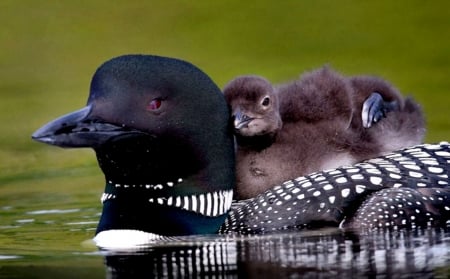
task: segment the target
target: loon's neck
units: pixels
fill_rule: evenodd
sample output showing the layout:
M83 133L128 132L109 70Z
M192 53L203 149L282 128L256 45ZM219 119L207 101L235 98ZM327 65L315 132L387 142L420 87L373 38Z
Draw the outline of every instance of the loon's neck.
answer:
M217 233L218 229L225 219L231 204L233 193L232 189L188 194L177 189L192 188L188 186L190 181L179 178L175 182L169 181L163 184L124 184L107 181L101 200L103 204L103 212L97 229L97 233L108 230L137 230L166 236L175 235L204 234Z
M96 149L97 158L106 180L105 192L102 197L103 210L97 233L107 230L138 230L167 236L176 235L215 233L223 222L231 205L234 173L231 160L222 160L208 156L199 156L199 151L182 143L144 135L140 136L119 138L109 142ZM227 147L223 152L229 151ZM224 149L218 146L219 150Z
M165 138L164 136L154 137L150 135L142 134L128 137L116 138L95 149L99 165L105 175L106 183L126 185L153 185L156 191L161 187L170 192L176 190L176 194L187 194L209 192L234 188L234 157L232 140L212 141L200 146L194 143L187 143L177 139ZM180 183L182 187L170 187Z

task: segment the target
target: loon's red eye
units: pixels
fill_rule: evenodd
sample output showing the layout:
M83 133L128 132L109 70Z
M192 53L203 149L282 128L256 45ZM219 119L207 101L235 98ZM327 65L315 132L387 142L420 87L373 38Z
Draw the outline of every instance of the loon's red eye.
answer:
M147 106L147 110L158 110L156 109L160 108L162 102L160 98L156 98L152 100L151 100Z

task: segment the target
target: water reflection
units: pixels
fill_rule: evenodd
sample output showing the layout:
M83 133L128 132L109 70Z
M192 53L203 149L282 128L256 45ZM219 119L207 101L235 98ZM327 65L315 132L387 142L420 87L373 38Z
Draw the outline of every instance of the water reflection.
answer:
M448 266L450 262L450 234L442 229L389 232L383 231L363 233L332 231L311 232L305 233L301 232L273 235L236 238L230 237L220 237L187 242L173 243L146 248L134 253L111 253L106 256L107 278L130 278L138 276L165 278L334 278L341 276L348 278L371 277L394 278L435 278L440 275L446 278L450 275Z
M12 207L3 210L0 227L0 278L134 278L138 277L155 278L332 278L340 277L347 278L450 278L450 229L435 229L404 231L343 232L337 229L327 230L287 232L282 234L251 236L193 236L165 242L159 242L139 250L118 252L100 251L89 240L90 245L84 246L79 244L92 236L98 222L99 210L90 206L62 208L56 205L45 207Z
M232 278L238 269L237 263L236 242L218 242L199 246L163 247L152 249L129 255L122 255L118 254L110 256L106 256L107 274L107 278L132 278L138 276L145 276L149 278L157 277L162 278Z

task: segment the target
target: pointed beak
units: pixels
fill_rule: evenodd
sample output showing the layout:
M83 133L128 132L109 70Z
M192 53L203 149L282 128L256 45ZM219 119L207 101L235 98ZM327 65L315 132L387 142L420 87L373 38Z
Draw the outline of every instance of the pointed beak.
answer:
M239 109L237 109L233 115L234 122L234 128L237 130L241 129L248 126L248 124L255 118L252 118L245 114Z
M32 134L32 139L47 144L63 147L91 147L95 148L100 146L112 138L125 134L135 133L144 134L142 132L102 121L91 118L92 107L89 105L81 109L62 116L48 123Z

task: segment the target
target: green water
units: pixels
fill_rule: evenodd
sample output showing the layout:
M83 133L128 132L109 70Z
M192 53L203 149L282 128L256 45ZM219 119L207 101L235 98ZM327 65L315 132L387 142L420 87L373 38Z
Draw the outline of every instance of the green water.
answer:
M388 79L402 92L411 95L422 104L428 123L427 142L450 140L449 104L450 100L450 5L448 1L268 1L247 2L237 1L34 1L0 1L0 3L0 269L23 266L21 277L44 277L43 269L55 277L62 272L68 277L79 278L84 272L100 277L105 277L103 258L89 240L93 236L100 209L99 197L103 189L103 177L97 166L93 152L89 150L63 150L30 141L30 134L43 124L59 115L80 108L85 104L91 76L100 63L112 57L128 53L140 53L164 55L188 60L207 72L220 87L237 75L250 73L262 75L277 83L295 78L301 73L327 63L345 74L373 74Z

